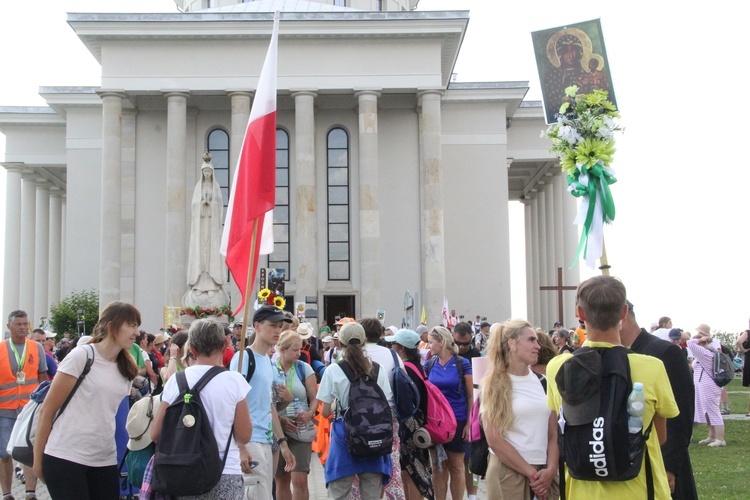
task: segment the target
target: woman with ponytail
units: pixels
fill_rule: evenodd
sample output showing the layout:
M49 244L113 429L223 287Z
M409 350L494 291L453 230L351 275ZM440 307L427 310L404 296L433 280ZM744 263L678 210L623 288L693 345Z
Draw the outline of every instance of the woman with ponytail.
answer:
M325 465L325 475L329 498L336 500L344 500L350 498L355 476L359 477L359 487L362 500L380 500L383 486L389 482L392 469L390 454L371 458L356 458L349 453L345 440L344 425L341 416L350 405L349 397L350 382L339 363L332 363L323 374L316 398L323 402L322 415L326 418L334 413L334 401L337 415L332 424L329 452ZM344 325L339 333L339 339L343 352L343 359L353 371L356 379L370 375L373 366L363 349L366 339L365 331L359 323L351 322ZM379 368L377 376L377 384L382 390L387 400L393 398L386 370Z
M530 366L537 363L540 348L536 333L526 320L513 319L501 324L497 323L490 329L490 339L487 349L489 360L487 372L482 380L480 416L490 450L489 462L486 476L488 498L499 499L518 499L531 500L532 492L541 500L556 500L559 496L559 487L557 475L558 455L557 436L557 423L547 406L545 393L538 377L530 370Z
M453 441L441 445L446 453L435 449L432 477L436 500L446 500L450 477L450 487L451 497L455 499L463 498L466 490L466 481L464 463L469 436L469 415L473 399L473 383L472 366L468 359L458 356L458 348L450 332L445 327L435 326L428 335L432 356L424 365L428 380L439 388L450 404L457 422L456 432ZM447 456L447 466L440 458Z
M120 404L129 393L131 381L139 374L133 357L128 352L137 337L141 318L139 311L132 305L120 302L112 302L103 310L88 343L79 345L68 354L60 365L39 412L37 432L34 445L34 469L39 479L46 483L51 497L55 499L119 499L119 491L115 434L115 416ZM73 395L65 409L53 423L53 419L71 393L89 358L93 358L91 369ZM79 427L82 422L88 422L85 432L69 432Z

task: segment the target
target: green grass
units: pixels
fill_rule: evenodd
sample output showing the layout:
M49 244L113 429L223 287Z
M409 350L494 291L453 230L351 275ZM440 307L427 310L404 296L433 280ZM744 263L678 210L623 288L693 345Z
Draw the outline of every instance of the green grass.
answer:
M704 445L698 445L697 442L707 436L707 429L705 425L699 425L694 428L693 437L689 450L699 498L709 500L748 499L748 489L745 481L750 459L750 417L746 420L725 420L725 433L726 447L710 448ZM730 408L733 413L747 413L749 388L742 387L740 378L732 381L727 387L730 399ZM741 390L742 394L731 394Z

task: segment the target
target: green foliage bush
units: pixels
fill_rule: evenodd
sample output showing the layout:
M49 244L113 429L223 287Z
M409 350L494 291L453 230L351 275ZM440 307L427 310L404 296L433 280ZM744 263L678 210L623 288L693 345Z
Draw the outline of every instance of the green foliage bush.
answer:
M83 327L80 330L80 334L90 334L98 320L99 306L99 296L97 291L92 289L87 291L73 291L57 304L53 305L50 310L50 324L53 331L59 334L67 331L75 335L79 330L77 324L78 317L77 310L84 310L85 331Z

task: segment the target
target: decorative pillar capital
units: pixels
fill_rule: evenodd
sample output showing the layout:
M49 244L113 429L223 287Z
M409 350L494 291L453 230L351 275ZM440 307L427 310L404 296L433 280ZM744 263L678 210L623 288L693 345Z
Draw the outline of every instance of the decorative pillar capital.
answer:
M190 91L188 90L162 90L162 93L167 99L179 97L187 99L190 95Z
M25 181L35 181L39 178L38 174L34 171L29 169L26 169L21 171L22 175L22 179Z
M230 98L239 97L246 97L251 98L254 96L255 92L254 90L249 90L233 89L231 90L226 90L227 94Z
M116 98L121 100L126 98L127 94L124 90L118 89L101 89L96 92L102 100Z
M354 96L359 99L368 98L372 98L376 99L382 96L382 91L375 89L363 89L359 90L355 90Z
M6 170L7 173L20 173L24 171L25 165L24 163L6 162L8 163L2 163L2 165Z
M49 191L52 184L45 179L41 178L38 182L37 180L36 187L37 191L44 190Z
M291 93L291 97L295 99L298 97L306 96L314 98L318 97L318 93L316 89L290 89Z
M417 91L418 106L422 106L425 100L436 100L440 101L444 95L444 91L440 89L426 89Z
M50 188L50 196L56 198L61 198L65 195L62 189L54 185L53 184Z

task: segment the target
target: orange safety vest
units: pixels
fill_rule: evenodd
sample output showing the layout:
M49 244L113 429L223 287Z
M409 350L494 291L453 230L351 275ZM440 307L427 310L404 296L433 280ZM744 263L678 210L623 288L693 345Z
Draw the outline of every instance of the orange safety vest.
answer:
M5 410L16 410L26 405L30 398L30 395L39 384L38 374L39 368L38 350L37 343L29 339L26 339L26 355L24 363L23 371L25 375L25 382L18 384L16 374L11 372L11 366L9 356L11 338L0 345L0 409Z

